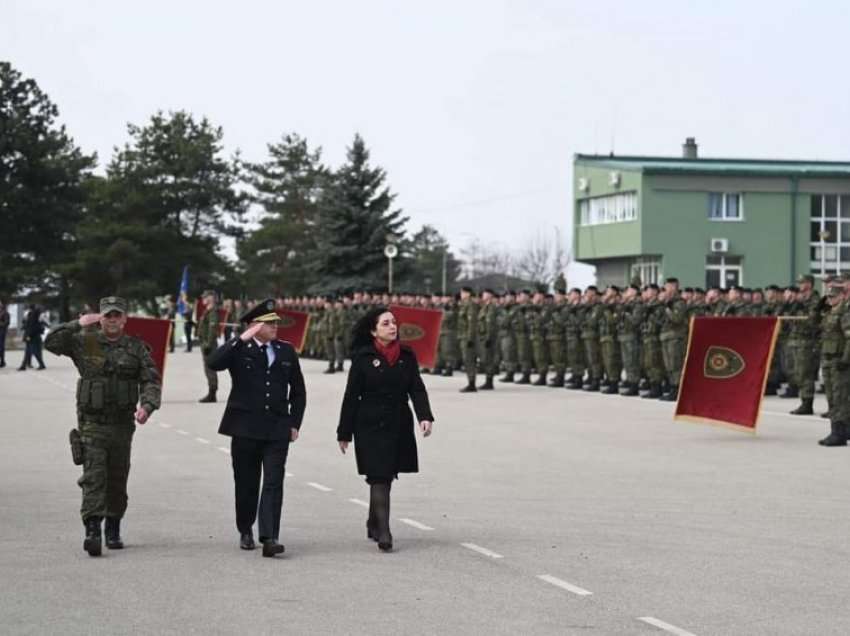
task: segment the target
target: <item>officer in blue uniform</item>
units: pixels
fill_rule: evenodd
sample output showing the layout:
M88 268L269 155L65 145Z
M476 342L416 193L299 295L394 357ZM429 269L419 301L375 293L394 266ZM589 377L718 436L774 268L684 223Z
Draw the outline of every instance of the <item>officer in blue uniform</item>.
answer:
M247 550L254 549L253 524L258 519L258 531L265 558L285 552L279 539L285 465L290 443L297 440L306 405L305 386L296 351L291 344L276 339L279 316L275 312L275 300L269 299L258 304L240 318L248 327L242 334L229 340L208 356L207 364L216 371L229 371L233 383L218 433L231 437L231 454L235 485L236 522L240 537L240 548ZM259 484L262 473L262 490Z

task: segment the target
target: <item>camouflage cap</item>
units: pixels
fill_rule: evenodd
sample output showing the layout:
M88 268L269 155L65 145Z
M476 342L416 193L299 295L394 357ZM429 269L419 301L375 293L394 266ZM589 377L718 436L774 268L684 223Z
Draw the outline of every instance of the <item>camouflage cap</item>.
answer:
M798 276L797 282L798 284L802 283L807 282L813 285L814 283L814 276L810 274L802 274Z
M835 285L830 285L827 289L827 295L831 297L841 296L844 292L844 286L837 284Z
M106 314L112 311L116 311L125 314L126 312L126 301L122 298L115 296L109 296L100 299L100 314Z

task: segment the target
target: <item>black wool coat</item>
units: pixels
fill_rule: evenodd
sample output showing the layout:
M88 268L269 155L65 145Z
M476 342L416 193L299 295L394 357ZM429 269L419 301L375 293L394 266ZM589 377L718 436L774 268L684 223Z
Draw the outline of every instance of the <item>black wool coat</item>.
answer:
M262 440L276 440L289 439L291 428L300 429L306 405L306 392L297 354L289 342L273 341L267 344L275 349L275 360L269 368L266 355L253 339L246 342L237 337L223 344L207 357L208 366L217 371L229 370L232 381L232 387L218 432L224 435Z
M415 352L402 345L400 357L392 368L371 344L357 349L353 353L337 433L338 441L354 441L358 472L363 475L389 477L402 473L418 472L418 459L415 435L415 423L407 399L411 399L418 421L433 420L426 389L420 375Z

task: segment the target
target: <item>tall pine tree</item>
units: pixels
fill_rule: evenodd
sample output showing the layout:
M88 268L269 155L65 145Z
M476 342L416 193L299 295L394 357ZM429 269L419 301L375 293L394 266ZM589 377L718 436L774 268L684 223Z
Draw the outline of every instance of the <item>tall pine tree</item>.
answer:
M394 243L405 253L404 226L407 220L399 209L392 209L395 196L385 184L386 174L383 169L369 165L369 153L361 136L357 134L348 150L346 163L334 172L322 197L316 230L317 250L315 265L319 280L312 287L312 291L328 291L385 286L387 278L387 260L383 252L387 243ZM399 275L404 275L404 263L400 257L397 261Z
M303 294L316 277L312 267L316 252L316 228L320 195L327 181L328 172L321 162L321 149L310 150L306 140L294 133L285 135L279 143L268 145L269 159L263 163L249 165L249 181L255 190L251 199L262 208L259 227L236 244L240 267L248 295L259 296L272 292L276 294Z

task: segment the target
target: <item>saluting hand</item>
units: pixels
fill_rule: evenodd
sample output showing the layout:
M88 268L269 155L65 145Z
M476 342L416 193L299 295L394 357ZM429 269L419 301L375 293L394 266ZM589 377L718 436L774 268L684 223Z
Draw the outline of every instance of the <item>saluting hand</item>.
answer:
M423 437L427 437L431 435L433 426L433 422L424 420L419 423L420 427Z
M345 454L347 449L349 445L349 441L339 441L339 446L342 453Z
M81 327L85 327L97 323L101 320L101 314L97 313L83 314L78 320Z
M260 330L263 326L263 322L255 322L248 327L240 336L240 338L243 342L247 342L253 338Z

